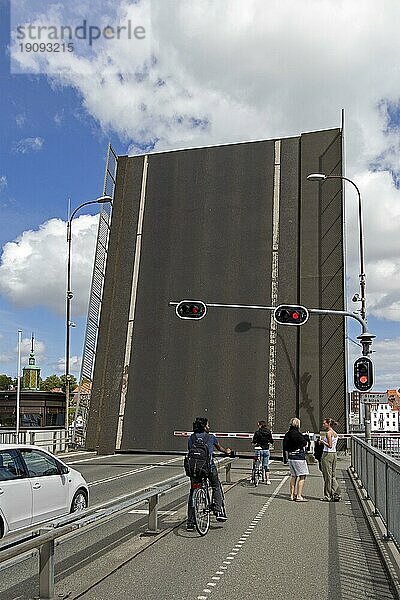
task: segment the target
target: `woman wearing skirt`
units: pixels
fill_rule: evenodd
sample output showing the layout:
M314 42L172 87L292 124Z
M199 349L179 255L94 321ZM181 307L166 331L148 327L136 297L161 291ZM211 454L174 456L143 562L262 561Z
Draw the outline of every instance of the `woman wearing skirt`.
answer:
M290 500L294 500L298 502L307 502L303 495L303 490L306 477L309 473L308 466L305 459L305 449L308 443L308 439L300 431L300 420L294 417L290 422L289 430L286 433L283 442L283 459L285 464L288 462L291 476L290 483Z

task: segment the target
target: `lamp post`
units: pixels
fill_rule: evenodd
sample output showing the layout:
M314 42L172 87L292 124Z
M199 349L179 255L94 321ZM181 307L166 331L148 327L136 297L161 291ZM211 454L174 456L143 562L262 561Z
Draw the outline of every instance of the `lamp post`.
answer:
M360 298L357 293L352 300L361 302L360 313L361 318L365 321L366 315L366 280L364 264L364 243L363 228L362 211L361 194L357 185L350 179L341 175L328 175L320 173L308 174L307 179L311 181L317 181L322 182L328 179L340 179L349 182L356 189L358 197L358 214L359 236L360 274L359 272ZM365 439L367 443L371 444L371 418L370 405L364 401L365 413ZM374 336L367 332L358 337L360 338L363 348L363 355L368 355L370 345Z
M360 272L359 274L360 292L360 297L355 299L361 302L360 315L364 321L366 317L366 279L364 265L364 239L363 232L362 209L361 196L360 191L356 184L350 179L341 175L328 175L319 173L308 174L307 179L311 181L318 181L322 182L328 179L340 179L351 183L357 192L358 198L358 213L359 235Z
M17 350L18 354L17 367L17 381L16 404L16 429L15 436L17 445L19 442L20 420L20 399L21 379L20 375L21 369L21 343L22 331L20 328L18 331L18 345Z
M65 423L66 437L66 442L68 446L69 428L69 416L70 394L70 375L69 371L70 365L70 328L76 326L71 320L71 301L73 297L73 294L71 290L71 243L72 237L71 233L72 221L76 213L83 207L93 204L97 204L112 203L112 197L105 195L94 200L83 203L74 210L67 221L67 241L68 245L67 266L67 279L66 302L66 342L65 365L66 405Z

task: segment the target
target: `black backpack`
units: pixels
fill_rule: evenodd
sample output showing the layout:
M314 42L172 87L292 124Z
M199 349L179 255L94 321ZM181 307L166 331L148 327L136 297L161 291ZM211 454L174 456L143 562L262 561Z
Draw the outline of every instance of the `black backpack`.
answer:
M318 461L319 465L319 469L322 471L321 463L323 455L323 451L324 447L319 441L320 440L315 440L314 451L314 456L317 461Z
M197 437L195 433L191 435L192 445L187 454L184 460L184 467L186 475L194 479L201 479L209 475L211 466L211 458L208 446L209 434L203 437Z

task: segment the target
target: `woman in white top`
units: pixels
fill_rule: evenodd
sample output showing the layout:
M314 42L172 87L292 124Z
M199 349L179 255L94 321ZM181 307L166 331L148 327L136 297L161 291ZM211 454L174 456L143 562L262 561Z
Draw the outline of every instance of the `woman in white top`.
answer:
M331 418L323 419L323 427L326 431L326 437L319 440L324 445L321 466L324 482L324 497L320 500L327 501L340 501L341 490L336 478L336 449L338 438L338 433L332 428L338 424Z

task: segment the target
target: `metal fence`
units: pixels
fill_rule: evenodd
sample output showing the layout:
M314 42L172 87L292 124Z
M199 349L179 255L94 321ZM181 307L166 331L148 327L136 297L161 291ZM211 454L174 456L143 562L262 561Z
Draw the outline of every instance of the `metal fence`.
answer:
M400 434L385 435L379 434L381 435L372 434L372 438L371 443L374 447L380 450L386 454L398 460L400 459Z
M146 532L150 534L159 534L158 523L158 507L160 497L183 485L188 485L188 479L186 475L178 475L144 491L134 493L122 501L110 501L101 507L97 506L87 510L62 517L38 526L27 529L24 533L16 534L5 539L0 545L0 571L32 557L39 555L39 596L41 600L52 600L57 597L55 589L55 546L64 543L63 537L69 534L68 539L83 528L88 528L98 526L131 510L133 506L148 501L148 526ZM218 470L225 468L226 472L226 482L231 484L231 466L234 459L224 458L215 461Z
M380 516L385 525L387 538L393 540L399 549L400 549L400 462L394 459L385 452L368 444L354 435L351 439L351 468L358 478L366 492L368 498L373 502L376 514Z
M19 430L18 441L15 430L4 430L0 431L0 444L22 444L39 446L53 453L63 452L66 448L66 434L65 429L50 430L42 429L36 430Z

